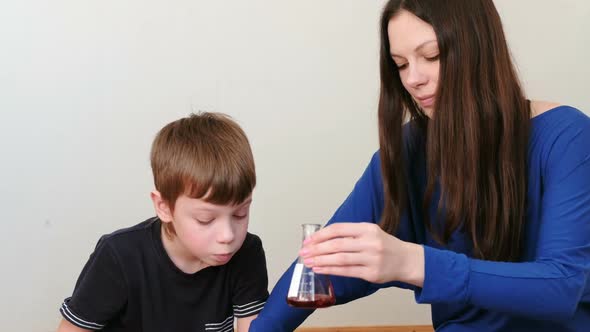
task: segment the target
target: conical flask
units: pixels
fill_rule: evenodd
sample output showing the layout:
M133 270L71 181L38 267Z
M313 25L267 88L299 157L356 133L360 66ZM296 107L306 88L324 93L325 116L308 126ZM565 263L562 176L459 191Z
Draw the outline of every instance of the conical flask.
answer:
M332 306L335 302L335 298L333 288L330 279L325 275L314 273L313 270L307 267L303 263L303 259L299 257L294 269L287 297L287 303L293 307L308 308L322 308ZM303 237L302 242L322 227L318 224L302 224Z

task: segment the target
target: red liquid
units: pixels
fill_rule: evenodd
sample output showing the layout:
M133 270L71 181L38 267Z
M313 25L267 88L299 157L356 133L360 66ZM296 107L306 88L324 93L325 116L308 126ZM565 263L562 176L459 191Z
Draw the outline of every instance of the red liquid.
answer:
M291 306L301 308L323 308L331 306L335 304L335 297L328 295L321 294L315 296L315 300L311 301L302 301L295 297L287 297L287 303Z

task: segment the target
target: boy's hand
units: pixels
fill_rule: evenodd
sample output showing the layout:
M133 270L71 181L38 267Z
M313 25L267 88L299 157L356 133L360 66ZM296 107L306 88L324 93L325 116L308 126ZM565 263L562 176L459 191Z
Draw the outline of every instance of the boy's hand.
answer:
M248 332L251 322L258 316L256 315L252 315L254 316L250 316L241 318L237 318L237 331L235 332Z
M65 319L62 318L62 319L59 326L57 330L57 332L89 332L92 330L84 329L80 328L74 325Z

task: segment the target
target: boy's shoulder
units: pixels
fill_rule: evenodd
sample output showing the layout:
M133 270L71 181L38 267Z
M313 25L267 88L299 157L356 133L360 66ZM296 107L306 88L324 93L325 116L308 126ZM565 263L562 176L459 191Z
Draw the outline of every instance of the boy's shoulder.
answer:
M255 234L248 232L247 233L247 234L243 244L241 248L239 249L241 250L246 247L250 249L255 248L262 248L262 242L260 238L260 237Z
M98 241L97 246L106 245L116 250L119 250L130 247L136 247L140 242L144 242L149 239L153 228L158 221L157 217L152 217L132 226L119 229L107 234L102 235Z
M243 264L249 264L250 262L261 261L259 260L265 261L265 255L262 243L260 237L255 234L248 232L244 241L242 245L230 262L235 266L243 266Z

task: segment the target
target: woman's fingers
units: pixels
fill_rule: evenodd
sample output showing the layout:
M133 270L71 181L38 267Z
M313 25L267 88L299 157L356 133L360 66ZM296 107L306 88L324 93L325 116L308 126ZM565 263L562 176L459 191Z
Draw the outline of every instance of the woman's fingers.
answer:
M359 278L367 280L371 279L367 271L366 267L360 266L327 266L323 267L313 267L313 272L320 274L333 275L338 276Z
M363 257L364 255L357 253L339 253L335 254L322 255L304 259L305 265L309 267L324 267L347 266L358 266L366 264L366 258Z
M338 238L331 238L328 240L321 242L317 242L314 244L309 244L303 247L300 251L300 256L304 258L321 255L326 255L335 253L346 252L358 252L362 250L364 243L355 238L349 237L342 237Z
M372 282L385 282L397 279L398 267L400 258L403 254L401 241L383 231L377 224L369 223L335 223L313 234L312 238L306 242L300 253L305 265L312 268L317 273L359 278Z
M364 234L371 225L375 226L374 224L368 223L334 223L322 229L315 233L304 243L307 244L314 244L323 242L331 239L343 237L348 237L357 238Z
M378 236L381 231L378 225L370 223L335 223L313 234L311 241L306 241L304 246L299 253L301 257L306 258L337 253L356 252L362 252L375 251L375 247L379 247L380 243Z
M423 265L424 267L423 248L418 245L409 247L406 243L383 231L378 225L370 223L339 223L330 225L314 234L311 240L306 242L300 253L305 265L312 268L317 273L359 278L372 282L386 282L396 280L408 282L421 287L424 278ZM412 262L414 267L411 272L407 272L407 262ZM416 270L415 266L419 266Z

